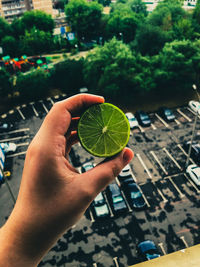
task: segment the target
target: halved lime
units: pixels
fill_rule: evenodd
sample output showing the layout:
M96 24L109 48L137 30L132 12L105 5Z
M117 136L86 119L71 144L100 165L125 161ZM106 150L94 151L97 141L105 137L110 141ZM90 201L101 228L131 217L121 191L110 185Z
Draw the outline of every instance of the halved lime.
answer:
M101 157L109 157L114 155L118 153L127 145L130 135L130 125L124 113L117 107L109 103L104 103L100 104L97 104L90 107L84 112L79 121L78 126L78 134L81 145L90 153L96 156Z

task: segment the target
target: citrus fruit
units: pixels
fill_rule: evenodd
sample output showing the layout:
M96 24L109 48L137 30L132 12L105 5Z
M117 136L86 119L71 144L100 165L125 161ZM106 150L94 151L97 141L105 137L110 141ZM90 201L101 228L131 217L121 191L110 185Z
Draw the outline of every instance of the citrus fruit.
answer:
M79 139L81 144L87 151L95 156L102 157L109 157L114 155L121 151L127 144L129 139L130 133L130 126L128 121L124 113L117 107L109 103L103 103L101 104L97 104L90 107L84 112L79 121L78 126L78 133Z

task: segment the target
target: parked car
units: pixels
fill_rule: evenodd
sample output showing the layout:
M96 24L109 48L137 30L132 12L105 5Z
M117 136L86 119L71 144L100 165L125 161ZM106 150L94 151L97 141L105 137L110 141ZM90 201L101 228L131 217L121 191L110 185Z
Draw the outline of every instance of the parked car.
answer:
M123 197L120 190L119 186L115 183L111 183L111 185L110 183L107 189L109 198L110 198L111 202L113 208L115 213L120 212L121 212L127 209L127 207Z
M129 122L131 130L132 129L136 127L138 127L138 122L134 115L130 112L128 112L125 114Z
M95 215L95 217L100 218L105 217L109 215L109 212L108 205L107 205L103 195L102 192L100 192L93 201L92 204Z
M0 123L0 132L3 132L11 130L13 127L13 125L8 123Z
M200 103L197 101L192 100L190 101L189 102L189 106L196 114L196 112L200 113Z
M140 124L145 127L147 127L151 125L151 121L147 113L143 111L137 111L135 114L135 116L139 123Z
M4 152L6 154L10 152L15 152L17 148L17 145L14 143L0 143L0 145Z
M158 111L160 116L167 121L174 121L175 117L175 116L171 109L170 109L166 107L161 107Z
M83 164L81 168L81 172L83 173L93 168L94 168L94 164L91 162L87 162Z
M195 162L195 163L199 165L200 163L200 144L196 143L193 143L191 147L191 157ZM189 141L185 143L184 142L183 147L186 153L190 152L189 151L189 147L191 143L191 141Z
M200 186L200 167L195 164L192 164L188 166L186 170L186 172L195 183L196 184L199 186Z
M154 242L150 240L146 240L141 242L140 242L137 247L138 248L138 252L140 256L141 256L143 260L149 260L160 257L161 256Z
M130 181L122 184L122 187L125 194L129 200L130 203L133 208L138 209L142 209L146 207L146 203L140 189L138 185L132 181Z

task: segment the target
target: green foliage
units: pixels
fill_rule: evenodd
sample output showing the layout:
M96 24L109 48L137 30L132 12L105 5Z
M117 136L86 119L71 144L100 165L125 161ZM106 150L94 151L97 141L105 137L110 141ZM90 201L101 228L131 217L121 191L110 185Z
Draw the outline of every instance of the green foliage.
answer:
M30 30L33 28L35 28L42 31L52 33L55 26L55 24L53 18L48 14L43 11L39 10L31 10L33 11L28 11L24 13L20 20L21 20L21 23L24 28L24 30Z
M105 7L106 6L110 6L111 2L111 0L98 0L98 3L104 6Z
M182 41L174 41L170 43L167 43L163 49L160 53L156 58L156 63L157 67L155 73L155 81L157 85L158 91L162 87L164 92L173 93L175 94L187 92L187 90L191 90L192 84L197 82L197 76L200 71L200 64L198 63L200 60L200 45L199 41L195 42L192 42L188 40Z
M47 94L49 89L50 81L49 73L41 69L37 70L25 75L23 74L19 74L16 85L16 90L20 92L20 97L24 98L25 100L38 99L45 97Z
M65 92L69 94L77 93L79 88L80 88L84 86L83 75L83 71L82 73L83 67L83 59L77 60L73 60L67 59L63 62L59 63L55 65L54 70L51 71L51 77L52 83L54 87L62 89Z
M100 48L96 48L93 52L88 55L85 61L84 68L84 76L87 84L90 89L93 92L97 94L104 95L108 99L120 99L125 101L129 101L133 97L139 94L143 94L145 90L150 90L154 86L150 80L146 75L151 72L149 59L143 58L145 57L135 55L131 52L130 48L121 41L116 40L114 37L111 41L107 42L104 46ZM152 75L147 75L150 77Z
M71 24L72 28L72 30L76 33L79 40L81 40L84 36L85 40L94 38L99 35L99 30L103 7L99 4L96 2L88 2L85 0L71 0L67 6L66 4L65 11L67 17L67 21Z
M136 15L132 12L133 13L126 12L124 11L120 12L117 10L115 11L110 14L106 27L107 36L110 37L116 36L117 37L121 39L125 42L127 43L133 40L134 40L135 35L138 24L138 19Z
M43 52L49 52L53 46L53 42L52 37L50 32L46 32L39 30L35 29L37 28L33 28L29 31L26 31L24 36L21 36L20 44L22 45L20 47L22 55L24 53L28 55L34 55L39 54Z
M146 4L141 0L128 0L127 3L127 4L131 9L134 12L141 15L146 16L147 16L148 13L147 12Z
M169 34L161 29L160 27L149 24L142 24L140 28L137 30L137 34L136 34L134 46L136 50L142 53L142 55L154 55L158 53L164 46L167 41L169 41Z
M10 25L4 18L0 17L0 44L3 37L4 38L6 36L11 34L11 27Z
M12 90L12 86L10 81L10 77L9 73L7 73L5 69L0 69L0 82L1 80L0 85L0 97L7 97L7 96Z
M9 56L14 57L18 55L19 49L18 51L19 47L18 41L12 36L8 36L8 35L6 36L2 39L1 44L3 48L4 54L11 55Z

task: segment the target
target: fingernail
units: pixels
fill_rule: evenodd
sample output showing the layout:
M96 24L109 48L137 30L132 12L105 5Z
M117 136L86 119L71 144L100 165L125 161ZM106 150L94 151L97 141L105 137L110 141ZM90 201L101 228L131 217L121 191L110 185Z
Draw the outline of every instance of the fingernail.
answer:
M126 149L123 154L123 159L126 164L128 164L131 160L133 157L133 153L130 149Z

